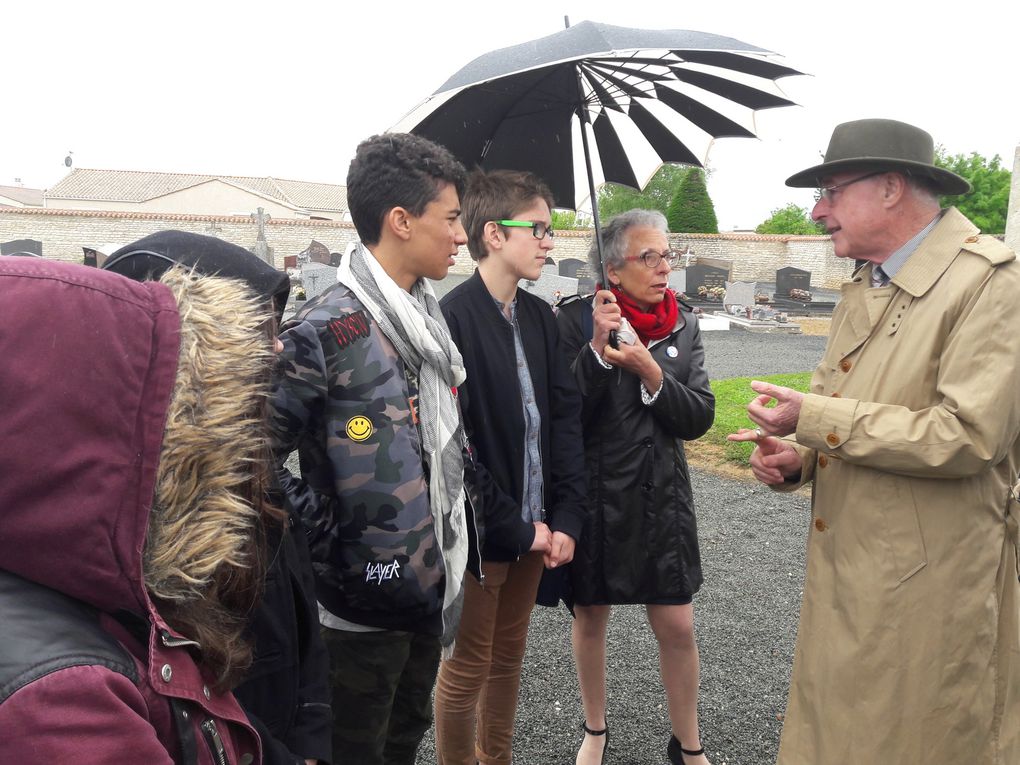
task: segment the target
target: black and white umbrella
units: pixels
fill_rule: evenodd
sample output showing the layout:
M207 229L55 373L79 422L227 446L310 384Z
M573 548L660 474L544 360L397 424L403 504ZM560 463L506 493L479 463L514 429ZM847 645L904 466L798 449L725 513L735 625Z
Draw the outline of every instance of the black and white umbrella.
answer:
M640 188L664 161L702 166L712 140L719 137L754 137L754 111L793 104L780 93L775 81L800 72L770 60L775 54L728 37L686 30L647 30L612 26L586 21L544 38L484 54L465 66L391 130L419 134L446 147L469 168L529 170L544 179L553 193L557 206L574 209L586 198L590 198L600 254L601 244L592 156L594 148L602 181ZM583 170L588 177L585 192L577 194L576 173ZM582 151L577 157L575 136L579 135Z

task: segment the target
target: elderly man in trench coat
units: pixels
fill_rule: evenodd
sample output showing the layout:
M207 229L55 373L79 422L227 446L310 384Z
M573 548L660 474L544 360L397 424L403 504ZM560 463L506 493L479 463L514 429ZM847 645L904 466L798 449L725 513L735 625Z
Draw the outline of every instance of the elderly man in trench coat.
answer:
M837 257L855 258L861 265L842 289L823 360L814 373L808 395L756 381L748 415L758 427L729 436L734 440L757 440L750 464L756 479L786 492L814 480L806 578L790 694L779 754L779 765L843 765L847 763L1007 765L1020 764L1020 627L1018 623L1018 504L1011 497L1020 463L1020 310L1020 265L1011 249L980 231L955 208L940 210L937 195L966 193L967 181L933 165L933 139L922 130L891 120L861 120L836 127L823 163L788 178L787 186L821 188L813 214L830 232Z

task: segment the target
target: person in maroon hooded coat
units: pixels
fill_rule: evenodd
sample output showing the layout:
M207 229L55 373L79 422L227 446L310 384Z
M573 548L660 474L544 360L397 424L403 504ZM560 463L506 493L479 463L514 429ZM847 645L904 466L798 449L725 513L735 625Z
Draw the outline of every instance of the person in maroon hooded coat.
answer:
M271 365L270 310L239 282L172 269L157 283L137 284L113 273L38 259L0 259L0 512L0 763L259 763L262 758L259 740L230 691L251 658L242 634L265 568L257 542L264 492L265 410Z
M243 681L232 690L262 739L264 765L326 765L332 761L331 726L332 721L328 653L320 635L310 554L299 517L289 509L288 496L276 487L275 475L270 487L270 517L265 518L267 570L261 605L254 611L246 635L253 647L253 661ZM277 327L282 320L290 288L289 276L241 247L218 238L177 230L165 230L146 236L111 253L101 268L138 281L156 281L169 269L178 265L196 274L226 277L241 281L273 309Z

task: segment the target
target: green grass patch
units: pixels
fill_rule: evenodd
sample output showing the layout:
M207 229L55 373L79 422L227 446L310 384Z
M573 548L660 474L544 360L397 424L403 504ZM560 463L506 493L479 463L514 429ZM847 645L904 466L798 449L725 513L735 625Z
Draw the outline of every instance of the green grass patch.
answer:
M807 393L810 384L811 372L754 377L743 377L712 381L711 387L715 396L715 418L713 427L699 440L722 447L726 460L747 466L753 446L752 442L733 443L726 440L726 436L742 428L750 428L755 426L748 418L746 408L748 404L756 395L749 385L752 380L759 380Z

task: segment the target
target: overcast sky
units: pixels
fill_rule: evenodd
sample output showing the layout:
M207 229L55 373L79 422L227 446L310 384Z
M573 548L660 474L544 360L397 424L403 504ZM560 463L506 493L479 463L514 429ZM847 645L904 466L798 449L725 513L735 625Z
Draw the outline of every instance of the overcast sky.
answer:
M952 4L944 14L931 2L922 13L894 0L852 2L675 2L632 0L574 2L400 2L345 0L326 2L114 2L15 2L5 4L0 45L5 75L1 92L0 185L52 186L67 173L62 160L71 150L75 167L246 175L341 183L358 140L389 128L471 59L485 52L562 30L564 18L646 28L695 30L725 35L782 54L781 62L812 76L781 79L781 89L800 106L757 113L758 139L720 139L709 152L710 187L721 229L752 228L789 201L810 207L812 193L785 188L785 177L818 161L835 123L863 117L897 118L924 127L951 153L999 154L1010 170L1020 138L1020 3L984 0Z

